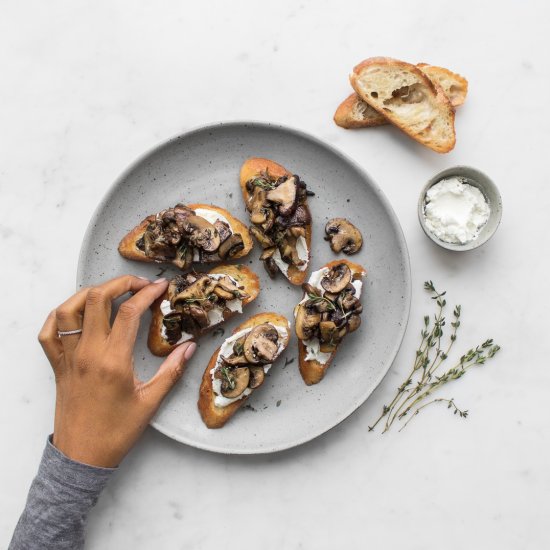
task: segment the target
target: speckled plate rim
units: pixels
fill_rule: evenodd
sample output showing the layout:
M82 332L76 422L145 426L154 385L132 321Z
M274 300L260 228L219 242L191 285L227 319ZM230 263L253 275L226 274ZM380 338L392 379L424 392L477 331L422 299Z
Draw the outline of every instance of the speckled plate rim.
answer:
M157 144L142 154L127 167L111 185L95 209L85 232L78 260L77 275L77 290L78 290L84 263L83 251L98 220L101 211L122 182L142 163L168 145L176 141L184 140L198 133L224 127L260 128L265 130L275 129L289 133L328 151L350 166L360 174L365 185L369 186L378 198L385 209L402 251L406 287L404 294L404 308L393 348L389 351L385 367L381 369L372 386L362 395L347 406L334 418L334 422L310 433L306 437L296 438L276 446L257 449L228 448L210 444L199 443L173 431L160 424L153 418L150 425L161 433L174 440L202 450L229 455L249 455L274 453L297 447L321 436L340 424L356 411L370 396L379 385L390 369L401 346L409 319L411 300L411 273L409 252L402 228L390 202L373 178L356 162L333 146L310 134L298 129L276 123L248 120L232 120L205 124L191 129Z

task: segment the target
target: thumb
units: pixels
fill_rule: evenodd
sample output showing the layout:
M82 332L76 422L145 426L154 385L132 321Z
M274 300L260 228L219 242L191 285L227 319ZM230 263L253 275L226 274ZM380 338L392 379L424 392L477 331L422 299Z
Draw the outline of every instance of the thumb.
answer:
M159 406L162 401L179 380L184 372L186 363L193 355L196 349L196 344L193 342L187 342L180 345L170 353L154 376L145 386L146 392L152 399L155 405Z

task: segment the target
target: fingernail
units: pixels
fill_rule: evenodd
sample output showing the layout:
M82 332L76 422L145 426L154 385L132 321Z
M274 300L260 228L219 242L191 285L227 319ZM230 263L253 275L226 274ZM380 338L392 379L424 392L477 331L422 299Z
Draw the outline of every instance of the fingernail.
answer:
M150 282L150 281L147 277L137 276L137 278Z
M153 282L154 284L158 284L162 283L166 281L166 278L160 278L158 279Z
M195 352L197 346L196 345L193 341L187 348L184 354L184 358L186 361L190 359L193 355Z

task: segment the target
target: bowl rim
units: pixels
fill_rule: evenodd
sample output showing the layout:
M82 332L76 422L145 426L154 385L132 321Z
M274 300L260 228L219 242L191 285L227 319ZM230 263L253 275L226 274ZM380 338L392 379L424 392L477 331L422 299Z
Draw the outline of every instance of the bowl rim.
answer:
M420 224L426 236L436 244L445 249L458 252L472 250L476 249L486 243L495 233L501 223L503 206L501 195L498 188L492 179L486 174L480 170L474 167L466 165L457 165L442 170L429 179L422 189L418 201L418 216ZM469 179L473 185L479 189L490 204L490 210L489 219L493 218L494 222L494 226L492 230L483 234L483 229L475 239L463 244L446 242L440 239L429 230L425 223L424 214L424 207L426 195L429 189L444 178L454 176ZM496 201L490 201L487 195L487 189L490 189L496 198Z

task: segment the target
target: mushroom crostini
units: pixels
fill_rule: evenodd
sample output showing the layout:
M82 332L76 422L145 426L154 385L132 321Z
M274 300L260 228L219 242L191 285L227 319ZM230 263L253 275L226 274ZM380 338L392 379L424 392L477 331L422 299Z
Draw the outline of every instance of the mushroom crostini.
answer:
M287 347L290 337L290 326L287 318L275 313L262 313L252 317L235 329L232 336L226 340L214 353L203 375L199 395L198 406L202 419L208 428L221 428L247 400L251 393L260 387L273 363Z
M152 318L148 339L148 347L153 354L159 356L168 355L176 346L185 341L197 339L203 334L238 313L242 313L242 307L253 301L259 295L259 280L257 275L245 266L239 265L220 265L207 273L193 272L177 276L171 280L166 293L152 306Z
M170 263L183 270L187 270L195 263L206 264L241 258L247 255L253 247L253 242L245 225L225 210L215 206L203 204L193 204L187 205L179 204L172 208L166 209L145 219L121 240L118 250L123 257L133 260L160 263Z
M295 331L299 341L299 366L302 377L308 386L320 382L334 357L345 336L357 330L361 324L361 314L363 309L360 299L362 287L362 280L366 273L364 267L346 260L337 260L327 264L319 270L312 273L308 282L303 284L304 296L295 309Z
M306 184L297 175L293 175L280 165L270 160L262 158L250 158L242 165L240 176L240 183L246 207L252 224L250 232L262 246L263 251L260 257L269 275L273 278L280 270L291 283L298 285L305 280L310 255L311 239L311 216L307 202L307 196L314 194L307 190Z

